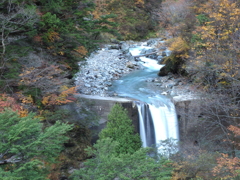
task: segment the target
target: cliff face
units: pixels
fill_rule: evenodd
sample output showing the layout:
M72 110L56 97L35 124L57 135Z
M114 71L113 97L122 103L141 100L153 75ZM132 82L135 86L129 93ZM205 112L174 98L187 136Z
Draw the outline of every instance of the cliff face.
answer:
M135 128L135 132L139 133L139 119L138 110L136 106L134 106L134 99L130 99L113 97L104 97L88 95L76 95L76 97L84 99L91 101L91 105L89 110L97 114L99 120L97 125L90 126L90 130L92 131L92 143L95 143L98 138L99 132L105 127L108 120L108 116L114 104L119 103L125 108L127 109L129 117L132 119ZM183 140L190 136L191 133L195 133L198 117L202 113L198 104L198 99L175 99L174 103L176 108L179 124L180 139ZM81 117L75 116L75 122L77 123L81 121ZM75 111L74 105L70 106L67 105L70 111Z
M127 109L129 117L132 119L136 134L137 133L140 133L139 132L138 112L137 107L134 106L134 100L122 98L112 97L106 97L87 95L82 95L78 94L74 96L79 99L82 99L82 101L88 101L88 108L87 106L88 111L93 113L94 117L93 118L98 120L98 122L92 122L90 118L90 121L85 123L86 119L82 117L83 113L79 110L78 104L73 103L71 104L66 105L62 108L69 110L67 111L73 112L72 115L73 117L69 119L72 119L74 123L79 124L83 124L90 128L92 134L92 138L91 143L95 143L98 138L98 135L101 130L105 127L108 120L108 115L110 112L114 104L118 103L122 105L123 107Z
M193 142L197 139L194 139L194 133L197 133L198 118L200 117L201 113L201 108L199 104L199 99L195 99L193 98L191 99L183 99L175 100L174 105L175 103L176 111L178 117L179 124L180 140L183 141L189 140Z

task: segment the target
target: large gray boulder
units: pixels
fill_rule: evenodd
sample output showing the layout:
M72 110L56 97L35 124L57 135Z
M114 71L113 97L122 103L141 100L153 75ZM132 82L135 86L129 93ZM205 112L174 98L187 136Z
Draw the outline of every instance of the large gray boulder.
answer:
M158 73L158 76L164 76L168 75L169 72L165 66L161 68Z

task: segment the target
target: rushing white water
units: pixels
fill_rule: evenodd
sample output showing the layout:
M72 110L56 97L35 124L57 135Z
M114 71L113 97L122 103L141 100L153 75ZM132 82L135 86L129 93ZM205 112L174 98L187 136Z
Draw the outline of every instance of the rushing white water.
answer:
M163 141L170 139L179 140L178 123L176 115L175 110L174 104L169 99L164 96L157 94L149 89L146 88L146 78L153 78L157 77L157 73L164 65L159 65L156 60L144 57L140 57L144 69L137 71L126 76L115 82L113 86L112 90L116 92L121 96L134 98L140 100L135 104L137 105L139 114L140 134L143 143L143 147L155 146L158 145L159 152L163 154L168 155L175 152L175 150L172 150L172 147L166 147ZM130 53L134 56L138 56L143 49L150 49L150 47L142 46L130 49ZM168 54L171 52L167 51L165 52Z
M165 106L157 107L154 105L150 105L150 110L152 114L155 130L156 144L160 145L159 146L159 151L164 154L166 154L166 152L162 152L166 147L165 147L160 143L168 139L173 139L177 141L179 140L178 124L176 115L175 110L175 108L173 104L171 104L171 107L170 107ZM171 148L172 147L167 147L169 148Z
M139 114L139 120L140 128L139 126L140 130L140 136L142 141L142 145L143 147L147 147L147 143L145 129L143 116L141 110L142 107L141 104L139 105L137 105Z
M178 124L174 105L171 103L167 104L169 105L158 106L155 104L149 104L143 102L139 102L135 103L137 104L139 115L140 133L141 139L143 143L143 147L147 147L156 146L158 147L160 153L167 155L176 152L175 147L167 147L165 147L169 145L173 146L171 145L173 144L169 143L163 145L162 142L170 139L175 141L176 143L179 139ZM165 153L166 149L167 148L167 153L166 151Z
M141 64L145 67L147 68L144 70L151 71L157 71L165 65L162 65L158 64L158 60L157 62L156 60L144 57L140 57L140 58L143 63ZM145 50L151 49L151 47L144 46L140 46L135 48L130 48L129 50L132 55L132 56L136 56L140 55L143 49L147 49Z
M164 65L157 64L159 63L156 61L156 60L144 57L142 57L140 58L142 62L144 62L142 65L147 68L148 71L160 71L158 70L164 66Z

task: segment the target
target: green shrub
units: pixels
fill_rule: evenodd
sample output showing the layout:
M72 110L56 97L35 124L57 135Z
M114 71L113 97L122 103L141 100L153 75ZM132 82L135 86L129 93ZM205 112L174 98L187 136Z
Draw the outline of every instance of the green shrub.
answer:
M43 124L39 122L39 119L35 118L35 114L29 114L25 117L21 117L15 112L8 110L0 113L0 138L1 142L0 147L0 152L2 152L4 156L1 157L0 162L1 163L0 170L0 175L2 180L16 179L25 179L38 180L45 179L49 172L50 167L48 166L52 163L56 162L55 159L63 149L63 143L69 139L65 136L68 131L72 129L72 125L56 122L53 126L48 127L43 130Z
M79 170L75 170L70 179L77 180L93 180L111 180L115 179L128 180L136 180L140 179L151 180L170 180L172 175L173 168L170 161L164 158L157 161L149 156L146 155L149 153L149 148L141 148L132 154L122 154L116 157L116 151L119 146L118 142L114 141L110 138L106 138L97 141L93 148L86 149L89 155L94 155L95 157L87 160L84 164L84 167Z
M132 122L132 120L128 117L127 110L122 107L121 105L117 104L116 104L112 107L111 111L108 116L108 122L106 128L101 131L100 135L100 139L111 138L119 143L115 151L119 154L125 154L129 153L131 154L138 150L142 145L141 140L139 135L134 132L134 128Z

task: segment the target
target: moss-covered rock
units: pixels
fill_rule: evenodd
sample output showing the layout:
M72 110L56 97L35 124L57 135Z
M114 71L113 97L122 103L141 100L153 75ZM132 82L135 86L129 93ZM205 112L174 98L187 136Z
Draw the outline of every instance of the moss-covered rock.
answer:
M164 57L162 63L160 63L166 65L162 68L160 70L158 73L159 76L164 76L168 74L169 73L185 75L186 73L185 69L183 68L183 64L184 62L182 58L180 57L178 57L174 54L172 54L169 56Z

